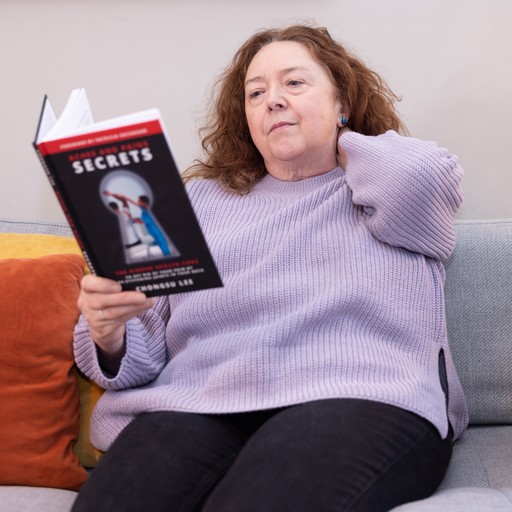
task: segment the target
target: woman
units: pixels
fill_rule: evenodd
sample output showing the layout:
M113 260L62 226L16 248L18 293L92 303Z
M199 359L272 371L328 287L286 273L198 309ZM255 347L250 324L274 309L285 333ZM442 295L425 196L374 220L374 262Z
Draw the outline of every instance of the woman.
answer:
M326 29L296 26L257 33L240 48L221 80L216 103L202 143L208 156L187 172L189 195L224 281L224 288L150 299L137 292L121 292L118 284L95 276L84 277L79 303L83 316L76 329L75 352L79 367L107 390L97 406L92 425L92 442L107 452L78 497L74 510L95 510L266 511L379 511L432 494L442 479L451 456L452 443L467 427L466 406L447 343L443 303L443 262L454 249L453 218L463 198L459 186L462 175L457 159L432 143L397 135L403 128L394 110L394 96L378 76L331 39Z

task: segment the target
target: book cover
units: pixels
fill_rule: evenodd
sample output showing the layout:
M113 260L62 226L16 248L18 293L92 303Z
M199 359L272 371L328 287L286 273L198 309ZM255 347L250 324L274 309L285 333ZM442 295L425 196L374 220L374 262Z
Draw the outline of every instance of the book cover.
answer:
M61 206L80 246L90 270L95 274L118 281L125 290L139 290L150 296L163 295L222 286L221 280L189 200L170 148L158 110L145 111L142 116L125 116L111 122L93 123L84 92L75 109L67 105L62 114L64 127L59 126L47 98L45 98L34 145Z

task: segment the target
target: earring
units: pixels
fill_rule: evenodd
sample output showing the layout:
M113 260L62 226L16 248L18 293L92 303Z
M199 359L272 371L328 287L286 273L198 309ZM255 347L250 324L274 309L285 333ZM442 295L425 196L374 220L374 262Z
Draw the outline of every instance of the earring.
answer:
M345 114L341 114L341 115L338 122L338 126L341 128L342 128L347 125L348 120Z

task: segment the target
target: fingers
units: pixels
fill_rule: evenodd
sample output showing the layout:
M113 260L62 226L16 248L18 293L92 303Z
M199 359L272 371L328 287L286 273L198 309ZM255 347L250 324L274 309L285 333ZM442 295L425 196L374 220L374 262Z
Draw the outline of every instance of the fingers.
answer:
M342 145L341 139L342 135L351 131L351 129L345 126L339 130L338 134L337 149L337 162L339 166L344 170L346 170L348 162L348 155Z
M121 292L122 288L120 284L112 280L93 275L94 274L87 274L82 278L81 285L81 290L84 291L93 293L96 292L101 292L108 293Z
M337 151L337 161L338 165L341 169L345 170L347 169L348 161L348 155L347 153L342 146L340 141L338 138Z
M92 275L85 275L81 283L81 289L77 303L80 310L88 322L91 334L96 343L106 352L118 350L125 331L125 323L131 318L145 311L153 306L156 299L147 297L142 292L132 291L124 291L118 282Z
M125 310L142 308L142 310L146 309L152 305L154 301L148 298L142 292L132 291L123 291L120 284L112 280L88 274L82 278L81 285L81 290L79 300L79 307L84 314L93 311L97 312L102 311L101 318L106 319L106 309L119 310ZM110 318L115 317L115 314L110 316Z

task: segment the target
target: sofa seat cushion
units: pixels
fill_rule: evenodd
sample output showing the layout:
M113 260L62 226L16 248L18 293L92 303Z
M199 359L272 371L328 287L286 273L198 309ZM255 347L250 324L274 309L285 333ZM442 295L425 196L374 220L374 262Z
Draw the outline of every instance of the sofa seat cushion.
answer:
M35 511L54 512L66 512L70 511L77 494L76 492L68 490L37 487L13 486L0 486L0 512L31 512Z
M439 490L462 487L512 488L512 425L493 425L491 426L471 426L455 444L452 459L445 477Z
M448 489L438 492L433 496L427 499L409 503L392 509L392 512L483 512L487 511L498 512L512 512L512 488L501 488L495 489L475 487L464 487L455 489Z
M512 459L512 425L494 425L492 426L471 426L455 444L452 459L445 477L438 491L431 497L394 508L392 512L464 512L507 511L512 512L512 471L510 463Z

